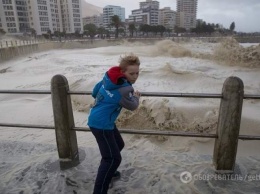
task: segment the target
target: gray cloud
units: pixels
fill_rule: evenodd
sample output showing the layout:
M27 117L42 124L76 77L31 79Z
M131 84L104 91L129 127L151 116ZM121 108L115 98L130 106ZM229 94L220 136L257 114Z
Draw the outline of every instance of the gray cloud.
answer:
M234 21L236 25L236 29L234 30L241 31L252 32L256 31L260 31L260 25L258 19L260 16L260 0L247 0L249 1L241 0L210 0L212 1L204 0L199 0L198 11L198 17L210 23L219 23L224 25L224 27L229 28L230 24Z

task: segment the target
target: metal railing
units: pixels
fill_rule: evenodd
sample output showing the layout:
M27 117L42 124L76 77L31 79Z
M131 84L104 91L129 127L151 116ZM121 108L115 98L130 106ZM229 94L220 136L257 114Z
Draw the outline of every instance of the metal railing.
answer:
M129 134L152 135L157 135L172 136L193 137L212 138L216 138L219 137L215 134L207 134L195 133L183 132L185 133L162 130L158 131L154 130L138 130L124 129L120 129L120 132L125 134ZM175 93L155 92L142 92L142 96L149 97L168 97L191 98L221 98L224 96L221 94L199 93ZM48 129L55 129L55 126L26 124L19 124L11 123L13 124L5 123L0 123L0 127L8 127L25 128ZM51 94L51 90L0 90L0 94ZM240 135L239 135L238 139L245 140L260 140L260 136ZM90 91L68 91L67 93L70 95L90 95L93 93ZM72 130L84 132L90 132L90 129L87 127L73 127ZM246 99L260 99L260 95L245 94L243 98Z
M166 130L149 130L145 129L139 130L125 129L121 129L120 132L126 134L154 135L175 136L190 137L211 138L215 138L214 157L214 163L217 170L233 170L235 163L235 161L238 139L245 140L260 140L260 136L246 135L239 135L243 99L260 99L260 95L246 94L244 96L243 88L244 90L243 81L235 77L229 77L224 84L222 94L196 93L176 93L142 92L142 96L157 97L173 97L196 98L204 98L221 99L217 133L215 134L196 133L184 132L177 132ZM73 95L91 95L90 91L69 91L69 85L66 78L60 75L57 75L52 78L51 90L0 90L0 94L40 94L38 95L48 94L52 94L52 100L54 116L54 126L25 124L5 123L0 123L0 127L32 128L47 129L56 129L56 138L59 156L62 159L66 158L71 160L72 164L78 163L78 147L75 132L80 131L88 132L91 130L86 127L75 127L70 96ZM224 144L228 145L229 152L226 147L220 146ZM228 165L222 162L229 161Z

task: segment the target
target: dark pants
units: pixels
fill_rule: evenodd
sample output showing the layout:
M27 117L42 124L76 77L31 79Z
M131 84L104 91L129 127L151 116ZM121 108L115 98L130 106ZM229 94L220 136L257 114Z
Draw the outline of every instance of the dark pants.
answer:
M92 128L90 127L91 130L97 141L102 158L99 166L97 175L94 188L94 194L106 194L108 190L111 180L115 172L119 166L122 160L120 152L123 148L124 146L124 142L117 128L115 126L114 130L104 130Z

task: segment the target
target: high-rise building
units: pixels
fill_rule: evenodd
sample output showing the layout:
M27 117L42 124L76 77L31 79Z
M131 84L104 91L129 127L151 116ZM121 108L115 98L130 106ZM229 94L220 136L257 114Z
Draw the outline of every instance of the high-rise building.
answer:
M125 8L119 7L121 6L108 5L103 8L103 26L107 29L111 29L111 17L115 15L119 16L120 20L123 22L125 22Z
M81 0L0 0L0 20L2 29L8 33L13 34L19 33L18 34L30 32L32 28L35 30L37 35L45 34L50 30L52 33L56 31L70 33L81 32L83 29L82 25L81 12Z
M27 6L27 1L25 0L16 0L18 1L10 0L3 0L1 1L0 2L0 28L4 30L7 33L12 33L25 32L30 28L29 21Z
M30 0L32 1L28 1L28 5L27 8L29 16L30 26L30 28L34 29L38 35L45 34L50 30L52 33L56 31L63 31L62 27L61 14L61 10L60 1L53 1L40 0L34 1Z
M191 28L195 28L196 27L197 11L197 6L198 0L177 0L177 15L176 22L178 27L180 27L184 28L189 31Z
M150 25L158 25L159 21L159 2L157 1L150 0L146 0L146 2L140 2L139 5L140 3L140 8L143 12L144 13L149 13L150 19L149 17Z
M140 8L132 11L132 15L129 16L129 23L135 22L135 23L139 24L158 25L159 23L159 3L160 2L151 0L147 0L144 2L140 2L139 4Z
M164 8L159 10L159 25L162 25L168 29L174 29L174 27L176 24L176 12L170 9L170 7L166 7Z
M61 8L62 24L63 31L65 31L68 33L75 33L76 31L79 32L83 31L82 19L81 14L82 16L81 4L81 0L49 0L55 2L60 1Z

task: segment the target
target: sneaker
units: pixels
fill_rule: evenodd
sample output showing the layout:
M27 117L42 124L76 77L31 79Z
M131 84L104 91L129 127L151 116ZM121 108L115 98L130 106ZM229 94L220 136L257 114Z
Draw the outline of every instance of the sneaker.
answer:
M121 175L122 174L118 171L116 171L113 176L113 179L119 179Z

